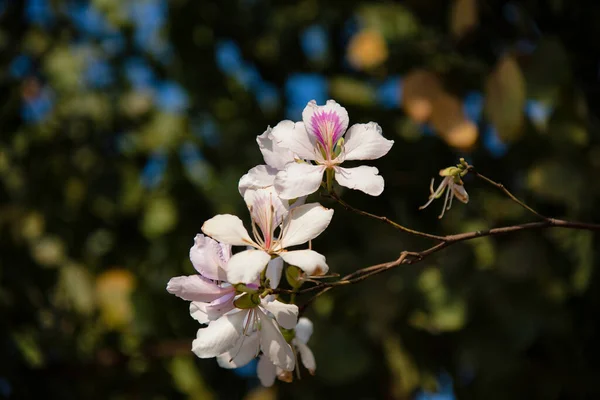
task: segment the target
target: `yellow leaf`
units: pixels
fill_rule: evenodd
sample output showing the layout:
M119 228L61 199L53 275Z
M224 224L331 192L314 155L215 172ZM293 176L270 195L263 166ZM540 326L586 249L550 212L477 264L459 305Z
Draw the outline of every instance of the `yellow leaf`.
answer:
M130 323L133 317L133 308L131 302L131 294L135 286L135 278L132 273L124 269L111 269L98 276L96 280L96 291L98 302L104 322L109 328L124 328Z
M478 22L477 0L454 0L450 14L451 18L450 25L452 34L455 38L459 39L475 27L477 26Z
M330 90L333 97L340 100L342 103L361 105L365 106L374 104L376 95L373 89L365 83L357 80L342 77L332 78L330 85Z
M384 339L383 343L385 350L386 360L394 379L393 391L396 398L404 398L410 393L420 386L420 374L418 369L409 353L407 352L399 338L388 334Z
M487 79L486 90L485 112L488 118L496 128L500 136L503 140L512 141L518 138L521 132L524 119L523 111L526 99L525 82L522 72L516 60L510 55L506 55L499 62L494 70Z
M410 72L404 77L403 92L403 108L405 112L410 118L419 123L427 122L431 116L433 109L433 101L439 94L443 92L442 86L438 77L435 73L425 70L416 69Z
M371 69L380 65L388 59L388 49L386 41L380 32L376 30L363 30L352 37L348 47L348 58L351 65L358 69Z

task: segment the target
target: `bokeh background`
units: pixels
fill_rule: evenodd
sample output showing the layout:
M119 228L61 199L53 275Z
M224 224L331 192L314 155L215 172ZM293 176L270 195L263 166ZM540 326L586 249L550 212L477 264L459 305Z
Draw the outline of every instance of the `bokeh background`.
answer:
M235 371L221 370L214 359L199 360L189 351L199 325L189 317L187 303L165 292L169 277L194 273L187 253L204 220L219 212L248 216L237 190L238 177L262 161L254 137L284 118L298 120L307 101L334 98L348 109L351 123L377 121L395 145L387 157L374 162L386 180L386 190L378 199L350 191L341 193L350 204L393 218L407 226L432 233L447 234L529 221L535 218L493 188L467 177L465 184L472 198L468 206L456 202L441 222L438 218L440 203L418 212L428 196L430 178L462 156L543 214L600 223L600 145L598 111L600 100L600 7L593 1L416 0L375 2L347 0L129 0L1 0L0 11L0 397L12 399L326 399L591 399L600 397L600 276L598 272L598 237L590 232L554 230L480 239L454 246L421 264L403 267L352 286L329 291L306 312L316 325L311 342L318 364L316 376L262 390L251 366ZM325 199L320 200L337 211L329 229L312 244L327 257L332 271L344 274L369 265L395 259L402 250L420 250L431 244L343 210Z

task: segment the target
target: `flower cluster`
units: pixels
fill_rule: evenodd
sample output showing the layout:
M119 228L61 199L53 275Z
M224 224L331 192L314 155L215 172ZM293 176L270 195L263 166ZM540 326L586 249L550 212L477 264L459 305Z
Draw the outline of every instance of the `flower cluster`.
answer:
M251 229L247 230L240 218L229 214L217 215L204 223L190 250L190 259L198 274L172 278L166 287L169 292L191 302L190 315L203 325L192 344L192 351L200 358L215 358L223 368L239 368L259 356L257 373L264 386L271 386L276 379L291 381L299 358L311 374L317 369L315 359L307 344L312 331L312 323L306 318L298 318L299 309L293 302L294 298L283 299L277 290L284 275L292 288L299 288L305 280L326 274L329 269L325 257L311 248L310 243L328 227L334 212L315 202L307 203L305 198L323 186L331 192L334 178L340 185L375 196L382 193L385 184L376 167L366 166L347 168L339 166L346 160L372 160L383 156L391 149L393 142L384 138L377 123L355 124L348 129L349 119L346 110L331 99L322 107L312 101L304 108L301 122L283 121L256 138L266 164L251 168L239 181L239 191L247 206L251 219ZM232 255L232 246L243 246L242 250ZM309 243L308 248L294 248Z

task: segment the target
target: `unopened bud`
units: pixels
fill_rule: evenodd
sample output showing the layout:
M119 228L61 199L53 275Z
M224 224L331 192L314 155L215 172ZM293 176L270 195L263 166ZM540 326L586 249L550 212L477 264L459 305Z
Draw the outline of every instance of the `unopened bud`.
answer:
M293 288L297 288L301 286L303 282L302 283L301 276L301 271L298 267L289 265L291 266L287 266L286 271L286 279L289 285Z
M260 297L257 293L246 293L234 301L234 306L239 309L250 309L256 307L261 302Z
M440 169L439 175L444 177L451 176L455 176L461 173L461 169L457 167L448 167L448 168L441 170Z

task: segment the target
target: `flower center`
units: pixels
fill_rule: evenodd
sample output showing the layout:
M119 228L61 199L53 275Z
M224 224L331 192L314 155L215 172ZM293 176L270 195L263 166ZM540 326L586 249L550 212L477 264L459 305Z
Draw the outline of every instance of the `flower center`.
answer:
M316 111L311 118L311 130L317 141L317 145L325 160L331 160L336 157L335 153L338 146L338 142L344 133L342 123L338 115L333 111Z
M255 240L264 250L268 252L274 244L274 232L279 225L281 216L278 215L272 200L272 195L270 192L268 195L260 196L256 196L253 204L249 207L253 223L253 233Z

